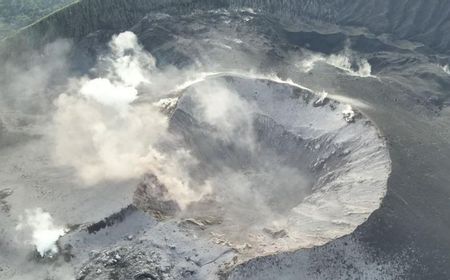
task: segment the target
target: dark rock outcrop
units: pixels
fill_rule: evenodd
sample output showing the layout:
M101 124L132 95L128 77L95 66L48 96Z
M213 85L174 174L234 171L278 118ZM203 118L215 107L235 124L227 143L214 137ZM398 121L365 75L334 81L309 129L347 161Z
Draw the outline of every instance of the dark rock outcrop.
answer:
M173 200L167 199L168 193L167 188L161 183L159 181L157 177L153 175L145 175L143 181L139 185L135 192L133 199L133 204L140 209L145 211L150 212L157 218L162 218L166 216L171 216L177 213L180 209L177 203Z

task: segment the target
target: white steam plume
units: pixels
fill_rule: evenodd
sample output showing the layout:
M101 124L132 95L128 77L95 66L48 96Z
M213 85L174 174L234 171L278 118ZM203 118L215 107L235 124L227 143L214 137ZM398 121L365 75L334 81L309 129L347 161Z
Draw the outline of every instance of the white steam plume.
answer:
M311 54L305 59L300 62L298 66L305 72L309 72L313 70L316 64L322 62L337 68L347 73L348 75L360 77L374 77L371 72L371 66L367 60L363 58L356 58L349 50L345 50L345 51L339 54L334 54L327 56L319 54Z
M77 87L73 91L62 94L55 100L56 110L53 119L53 127L50 131L55 146L53 155L58 164L72 167L81 180L89 187L102 181L138 178L147 173L153 173L167 188L170 198L175 200L183 209L219 188L230 189L222 183L224 178L242 178L236 174L232 174L227 170L200 182L189 173L198 166L198 159L190 153L169 130L169 120L164 111L175 106L177 101L173 94L175 89L179 89L220 73L205 72L195 75L187 70L179 75L188 78L192 78L191 82L179 78L176 82L172 82L173 70L168 73L155 68L155 59L138 44L136 36L129 31L113 37L110 45L111 53L102 58L98 68L100 73L98 77L91 79L85 77L76 82ZM219 82L208 82L198 86L192 96L197 107L192 112L194 118L201 121L214 128L210 135L224 142L235 143L252 154L255 147L255 140L251 130L253 109L250 104ZM244 189L250 183L236 184ZM147 102L142 102L139 95L144 95Z
M188 166L196 163L188 151L176 145L176 140L168 129L168 117L160 109L168 99L172 104L176 101L163 97L173 85L167 77L156 71L154 58L138 44L136 35L130 32L125 32L113 37L110 45L111 53L102 59L98 67L101 71L100 77L93 79L83 78L78 81L78 87L75 91L60 95L55 102L57 109L53 119L54 128L51 132L55 143L54 158L59 164L73 167L81 179L88 185L93 185L106 180L124 180L138 177L146 173L153 173L167 187L172 198L177 200L182 207L193 201L199 200L209 189L208 184L198 187L199 191L193 191L188 173ZM143 88L147 98L158 102L132 104L138 97Z
M449 65L439 65L439 66L446 74L450 75L450 72Z
M25 216L19 216L20 221L16 228L16 230L20 231L25 234L25 242L34 245L38 253L43 257L47 255L52 255L58 253L58 248L56 243L59 238L65 234L65 228L60 226L55 226L53 219L49 213L45 212L40 208L38 208L31 210L25 210Z
M249 149L252 149L254 140L250 132L252 120L250 114L253 110L251 105L225 86L218 82L208 82L197 86L196 89L191 96L196 104L196 108L193 112L193 117L198 120L201 120L211 126L216 128L212 133L215 137L225 141L236 141L237 139Z

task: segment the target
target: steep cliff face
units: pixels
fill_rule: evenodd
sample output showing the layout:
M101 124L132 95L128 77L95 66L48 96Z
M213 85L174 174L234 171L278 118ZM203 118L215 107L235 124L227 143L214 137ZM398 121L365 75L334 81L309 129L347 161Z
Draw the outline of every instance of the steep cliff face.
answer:
M427 0L278 0L220 0L216 1L198 0L165 0L82 0L45 18L24 30L17 36L8 42L12 45L17 46L17 44L35 46L51 40L57 37L68 37L76 40L98 29L104 29L123 30L135 23L147 13L152 12L186 13L199 9L234 8L241 8L250 7L280 18L287 22L308 19L343 25L365 27L375 34L389 33L398 39L405 39L419 42L430 48L443 53L448 53L450 49L450 36L446 32L450 27L450 2L445 0L435 0L431 6Z

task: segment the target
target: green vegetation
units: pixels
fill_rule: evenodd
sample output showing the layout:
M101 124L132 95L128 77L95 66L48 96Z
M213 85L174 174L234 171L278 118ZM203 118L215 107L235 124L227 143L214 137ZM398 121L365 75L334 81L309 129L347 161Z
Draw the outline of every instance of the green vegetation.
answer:
M44 16L76 0L0 0L0 40L13 32L34 22Z

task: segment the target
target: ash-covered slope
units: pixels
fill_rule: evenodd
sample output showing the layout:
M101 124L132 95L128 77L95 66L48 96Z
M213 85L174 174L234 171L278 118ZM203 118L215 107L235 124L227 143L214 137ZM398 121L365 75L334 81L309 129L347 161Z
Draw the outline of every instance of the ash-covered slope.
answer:
M355 0L281 0L220 0L216 1L194 0L170 1L152 0L82 0L45 18L22 31L12 42L17 41L35 46L62 36L77 40L93 31L100 29L108 29L123 30L140 20L148 12L167 12L185 14L198 10L207 10L213 8L236 9L251 8L270 15L276 16L289 25L304 21L315 20L322 22L359 28L364 27L376 35L387 34L392 35L396 39L403 39L421 43L428 48L443 53L448 53L450 48L450 36L447 31L450 27L450 2L443 0L438 0L431 3L425 0Z
M308 18L326 22L357 27L365 27L371 32L378 34L392 34L398 39L403 39L420 42L426 46L442 52L448 52L450 44L450 37L445 33L450 27L450 2L443 0L431 2L424 0L400 0L396 1L386 0L318 0L304 0L300 1L290 0L277 1L249 0L236 1L232 0L234 7L250 6L256 9L261 9L270 13L274 13L284 20L295 21L300 18Z

